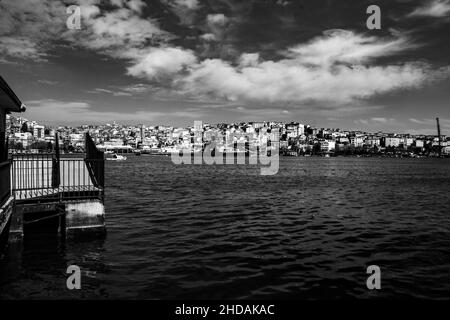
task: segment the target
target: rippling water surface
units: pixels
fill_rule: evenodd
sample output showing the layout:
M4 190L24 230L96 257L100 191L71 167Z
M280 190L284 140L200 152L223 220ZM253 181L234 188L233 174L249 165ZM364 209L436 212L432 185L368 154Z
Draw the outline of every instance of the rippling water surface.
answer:
M107 183L106 206L108 235L103 239L83 239L62 243L56 239L41 239L10 246L0 264L0 299L23 298L137 298L154 299L177 298L256 298L305 299L420 297L450 299L450 161L441 159L313 158L282 158L278 176L259 176L260 170L254 166L174 166L169 157L151 157L141 156L122 162L107 162ZM82 268L82 290L69 292L66 288L66 266L76 264ZM369 292L366 287L366 267L373 264L380 265L382 273L382 290Z

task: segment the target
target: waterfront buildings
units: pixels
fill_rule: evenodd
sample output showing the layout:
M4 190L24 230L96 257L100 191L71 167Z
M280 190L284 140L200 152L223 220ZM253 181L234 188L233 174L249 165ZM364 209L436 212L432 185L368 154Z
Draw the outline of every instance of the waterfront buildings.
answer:
M435 136L414 135L377 132L373 133L358 131L347 131L330 128L317 128L297 122L284 123L280 122L250 122L227 124L222 123L215 125L197 122L193 126L185 127L135 125L121 125L117 123L100 125L83 125L78 127L62 126L55 128L46 126L26 119L22 117L8 116L6 132L8 136L11 149L34 152L51 147L55 142L55 134L59 136L60 149L64 152L83 152L85 132L89 132L93 139L100 149L120 153L129 153L137 149L145 153L165 153L180 150L200 150L212 142L210 136L222 136L221 141L215 141L219 149L225 151L234 150L236 144L241 148L246 145L256 146L271 141L279 140L281 153L287 155L318 154L355 154L368 153L372 154L437 155L439 146L439 139ZM442 150L444 154L450 154L446 136L442 136ZM259 134L265 132L264 136Z

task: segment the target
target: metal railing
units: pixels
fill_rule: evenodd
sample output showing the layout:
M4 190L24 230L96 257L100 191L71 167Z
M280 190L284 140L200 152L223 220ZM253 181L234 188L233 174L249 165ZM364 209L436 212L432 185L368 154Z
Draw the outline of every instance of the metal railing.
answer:
M13 194L17 200L49 196L56 196L57 186L53 180L54 176L54 171L57 166L53 156L53 154L12 154L11 183Z
M58 190L62 199L65 200L93 199L100 199L103 203L104 197L104 186L98 184L99 177L104 177L104 159L83 159L79 158L71 159L67 159L61 158L59 161L59 170L60 182ZM92 167L98 174L97 176L92 174Z
M72 158L57 158L52 154L16 154L12 156L11 183L14 196L16 200L57 200L98 199L103 201L104 197L104 187L97 184L97 178L92 176L89 167L94 167L103 177L104 173L104 160L96 159Z
M104 188L105 181L104 180L104 152L98 150L96 146L89 133L86 133L85 139L86 159L86 163L91 177L95 185L100 188Z
M103 153L97 150L95 145L90 136L86 133L86 156L74 158L72 157L61 157L59 150L58 136L55 137L55 149L53 153L28 154L12 154L11 177L6 180L10 181L9 191L11 189L16 201L56 201L71 200L98 199L104 202L104 176L105 172L104 168L105 162Z

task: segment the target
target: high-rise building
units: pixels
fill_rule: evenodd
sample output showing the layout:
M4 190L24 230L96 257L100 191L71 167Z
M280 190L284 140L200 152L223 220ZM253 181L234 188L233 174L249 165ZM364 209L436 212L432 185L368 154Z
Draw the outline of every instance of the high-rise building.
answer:
M203 125L202 121L195 121L194 124L194 131L198 132L202 132L203 130Z
M45 137L45 130L44 126L38 125L34 125L33 130L33 136L37 139L44 139Z
M146 126L142 125L140 127L140 136L141 142L143 142L145 138L145 127Z

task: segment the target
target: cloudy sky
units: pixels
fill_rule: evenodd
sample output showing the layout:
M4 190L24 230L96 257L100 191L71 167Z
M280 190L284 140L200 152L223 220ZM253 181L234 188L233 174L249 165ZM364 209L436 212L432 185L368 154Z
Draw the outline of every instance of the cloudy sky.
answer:
M110 122L179 125L191 125L195 119L213 123L269 120L278 121L297 121L322 127L419 133L435 133L434 117L440 116L445 134L450 132L450 0L333 1L329 0L107 0L0 0L0 72L28 107L27 117L50 125ZM376 3L381 9L381 30L370 30L366 27L367 7ZM66 8L77 4L81 11L81 29L69 29L66 23L69 15Z

